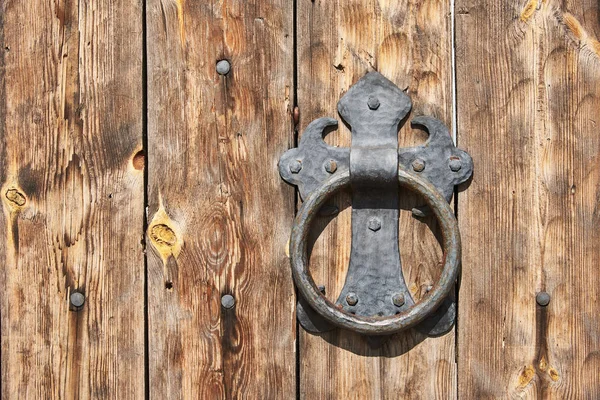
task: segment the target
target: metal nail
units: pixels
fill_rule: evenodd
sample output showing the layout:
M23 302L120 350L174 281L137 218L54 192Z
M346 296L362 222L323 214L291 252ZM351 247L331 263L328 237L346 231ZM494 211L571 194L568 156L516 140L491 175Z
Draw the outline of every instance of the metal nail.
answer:
M70 295L70 302L73 307L78 308L82 307L84 305L85 301L85 297L83 293L79 292L72 292Z
M358 302L358 296L354 293L352 292L347 294L346 299L347 304L351 306L355 306Z
M536 300L537 304L543 307L547 306L549 304L550 300L550 295L546 292L538 292L536 296Z
M222 75L226 75L230 72L231 68L231 63L227 60L219 60L216 65L216 69L219 74Z
M235 299L232 295L228 294L224 295L223 295L221 299L221 304L224 308L229 309L233 308L235 304Z
M369 96L367 103L369 108L369 109L374 110L378 109L380 106L380 102L378 98L374 96Z
M302 164L300 160L295 160L290 163L289 168L291 173L296 174L300 172L302 168Z
M459 157L453 156L454 157L450 157L449 165L450 169L454 172L458 172L462 167L462 163Z
M393 304L399 307L403 306L405 303L405 298L404 294L400 293L396 294L395 294L392 299L393 300Z
M337 168L337 164L335 160L329 160L325 165L325 169L328 173L332 174L336 172Z
M414 171L417 172L422 172L425 168L425 161L421 159L417 159L413 161L412 166Z
M381 227L381 222L378 218L374 217L368 221L368 227L371 231L375 232L379 230Z

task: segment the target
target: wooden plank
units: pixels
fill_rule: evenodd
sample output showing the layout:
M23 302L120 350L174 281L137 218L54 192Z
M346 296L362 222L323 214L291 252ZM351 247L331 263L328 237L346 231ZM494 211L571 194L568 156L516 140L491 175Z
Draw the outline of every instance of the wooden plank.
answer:
M117 8L111 1L77 2L31 0L26 2L6 1L0 4L0 80L1 194L3 210L0 233L2 265L1 286L1 390L3 398L144 398L144 329L144 264L142 247L144 194L143 179L143 154L132 160L142 147L142 10L139 1L121 2ZM87 301L80 311L69 311L69 296L74 291L84 292Z
M277 166L279 156L294 143L290 111L293 103L293 2L281 0L266 0L258 2L186 2L182 0L153 0L148 2L149 196L149 294L150 396L154 398L293 398L295 394L295 338L294 291L286 250L294 209L294 190L279 178ZM215 70L217 60L231 60L231 73L221 77ZM234 295L236 305L229 310L221 306L221 296Z
M409 93L413 101L413 115L432 115L451 125L451 62L450 3L428 0L418 2L357 0L338 2L301 0L297 2L298 62L298 102L301 116L300 133L314 119L325 116L338 117L336 106L343 93L368 71L377 70ZM397 335L379 349L371 349L363 337L339 330L319 335L309 334L300 328L300 396L307 399L328 398L454 398L456 375L454 355L454 331L440 338L427 338L413 331ZM335 302L343 285L350 252L350 198L342 195L333 202L342 212L333 220L322 218L315 230L316 242L311 255L311 269L316 282L326 286L326 295ZM400 227L400 246L404 272L412 292L418 297L439 276L441 251L429 224L436 225L430 220L418 221L407 211L402 211ZM408 125L401 130L400 139L401 146L409 146L423 141L427 136L419 131L412 131ZM350 142L349 129L340 123L339 131L327 136L326 142L347 147ZM403 193L402 208L408 210L415 204L415 199Z
M459 144L470 152L474 159L475 173L471 186L459 196L459 220L463 237L463 271L459 309L459 396L466 398L522 398L591 399L600 397L600 326L597 316L597 302L600 292L597 267L600 263L600 240L598 204L600 193L600 139L598 127L600 119L600 22L600 5L597 1L561 2L546 0L508 2L457 0L457 54L459 129ZM547 291L552 296L547 308L536 305L536 292Z

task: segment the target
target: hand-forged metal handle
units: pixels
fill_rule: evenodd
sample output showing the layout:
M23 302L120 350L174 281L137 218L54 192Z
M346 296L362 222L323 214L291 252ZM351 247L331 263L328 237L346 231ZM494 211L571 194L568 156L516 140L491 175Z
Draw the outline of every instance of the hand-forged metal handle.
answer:
M369 335L387 335L420 324L418 328L430 335L438 335L448 331L453 325L456 307L447 297L458 274L460 254L460 238L454 213L448 204L456 185L466 181L472 174L472 159L466 152L455 147L448 130L441 121L431 117L419 116L412 119L413 126L422 126L429 132L429 138L423 145L407 148L398 148L398 127L411 110L410 97L377 71L366 75L350 88L338 103L338 112L352 128L352 144L350 148L333 147L324 142L323 133L328 127L337 126L337 120L330 118L320 118L307 125L297 148L288 150L280 159L279 170L284 180L297 186L304 203L299 211L292 230L290 249L293 277L299 290L298 319L303 327L312 332L322 332L338 326ZM309 272L306 240L311 223L326 200L343 187L352 187L352 244L346 281L336 303L327 300L315 284ZM432 211L442 228L444 265L440 279L419 302L415 303L403 276L398 244L399 186L412 190L422 196L427 206L413 208L413 215L421 217Z
M437 309L449 293L458 275L461 246L459 230L454 213L444 198L433 185L411 173L399 168L398 173L398 184L414 191L422 196L435 215L441 227L443 242L444 266L439 280L420 302L402 312L391 317L358 316L342 310L326 298L317 287L309 271L307 249L307 239L311 224L321 207L333 194L350 185L350 172L346 171L332 177L322 186L311 194L299 210L292 229L290 245L290 253L293 276L296 285L301 294L311 307L326 320L334 325L368 335L385 335L394 333L416 325Z

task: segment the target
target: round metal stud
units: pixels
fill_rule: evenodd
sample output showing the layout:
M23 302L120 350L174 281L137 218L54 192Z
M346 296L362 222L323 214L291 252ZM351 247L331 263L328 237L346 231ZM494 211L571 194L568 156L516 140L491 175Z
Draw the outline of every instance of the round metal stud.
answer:
M412 162L412 167L415 172L422 172L425 168L425 161L421 159L417 159Z
M398 307L402 307L405 303L405 298L404 294L400 293L396 294L395 294L392 299L394 305L395 305Z
M83 306L85 302L85 297L83 293L79 292L72 292L70 295L70 302L72 306L78 308Z
M221 299L221 304L224 308L229 309L233 308L235 304L235 299L232 295L228 294L224 295L223 295Z
M335 173L337 169L337 162L334 160L329 160L329 161L325 163L325 171L331 174Z
M461 170L462 166L462 162L461 162L460 158L456 157L451 157L449 162L449 166L450 168L453 172L457 172Z
M226 75L230 72L231 68L231 63L227 60L219 60L216 65L216 69L219 74L222 75Z
M537 304L543 307L547 306L549 304L550 300L551 299L549 294L546 292L538 292L536 296L536 300Z
M381 227L381 221L378 219L380 218L372 217L368 222L368 227L371 231L375 232L379 230Z
M369 96L367 103L369 109L373 110L377 110L380 106L380 102L378 98L374 96Z
M291 173L296 174L300 172L302 168L302 162L299 160L295 160L290 163L289 168Z
M347 294L346 299L347 304L351 306L355 306L358 302L358 297L354 292L353 294L352 292Z

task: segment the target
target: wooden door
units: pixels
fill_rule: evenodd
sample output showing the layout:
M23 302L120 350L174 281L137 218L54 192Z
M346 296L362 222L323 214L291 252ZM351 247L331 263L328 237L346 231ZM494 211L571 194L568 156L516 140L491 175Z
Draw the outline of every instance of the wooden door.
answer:
M520 0L516 1L266 0L6 1L0 2L0 185L3 211L0 215L0 334L0 390L3 398L376 399L600 398L600 324L597 317L600 286L600 6L597 1ZM448 333L434 338L412 330L396 334L377 348L366 337L343 330L311 335L296 323L296 296L289 263L288 241L295 213L301 202L294 189L279 178L278 158L297 143L310 121L324 116L338 118L336 103L353 84L370 71L379 71L413 98L412 116L432 115L450 126L454 141L474 158L474 177L456 190L453 203L462 235L462 273L454 293L458 306L456 326ZM318 219L312 236L311 273L332 300L341 292L350 253L350 196L338 195ZM400 248L404 272L412 295L418 299L438 279L441 255L434 218L414 218L407 210L417 200L408 194L401 199ZM401 147L421 143L427 135L405 124L398 133ZM325 141L340 146L350 145L350 129L342 123ZM539 294L549 294L547 305Z

